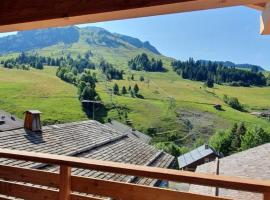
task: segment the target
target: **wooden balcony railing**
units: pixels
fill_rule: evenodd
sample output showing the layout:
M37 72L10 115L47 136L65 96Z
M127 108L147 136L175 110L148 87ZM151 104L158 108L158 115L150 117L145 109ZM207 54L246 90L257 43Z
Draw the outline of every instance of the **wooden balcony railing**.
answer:
M166 189L113 181L75 176L71 175L71 168L80 168L143 177L147 177L162 180L168 180L180 182L224 188L260 193L264 194L264 200L270 200L270 181L254 180L216 175L212 175L151 167L134 165L103 161L72 157L20 151L12 150L0 149L0 157L56 165L60 166L60 173L54 173L45 171L0 165L0 194L13 197L30 200L95 200L102 199L98 196L121 200L180 200L224 200L229 198L200 195L186 192L182 192ZM0 199L10 199L7 197L0 197Z

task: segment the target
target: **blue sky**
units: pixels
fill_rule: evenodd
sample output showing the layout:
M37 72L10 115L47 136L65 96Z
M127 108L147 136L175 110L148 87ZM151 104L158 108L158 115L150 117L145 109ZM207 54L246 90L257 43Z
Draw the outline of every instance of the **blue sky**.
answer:
M79 25L80 27L87 26L97 26L105 28L112 32L120 33L136 37L144 41L150 41L162 54L179 59L187 59L190 57L197 59L222 60L224 61L228 60L238 63L247 63L260 65L270 70L270 36L263 36L259 34L259 27L260 23L259 18L260 14L258 11L244 7L235 7L233 8L228 8L177 14L125 20Z

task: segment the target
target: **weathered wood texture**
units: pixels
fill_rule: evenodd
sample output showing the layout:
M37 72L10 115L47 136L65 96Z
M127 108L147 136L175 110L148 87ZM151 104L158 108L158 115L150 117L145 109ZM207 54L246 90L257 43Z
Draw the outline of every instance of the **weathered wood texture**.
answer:
M244 5L261 5L269 0L187 0L134 0L130 1L122 0L50 0L43 1L31 0L1 0L0 15L0 32L23 30L38 28L42 28L54 26L61 26L74 24L113 20L120 19L139 17L173 13L208 9Z

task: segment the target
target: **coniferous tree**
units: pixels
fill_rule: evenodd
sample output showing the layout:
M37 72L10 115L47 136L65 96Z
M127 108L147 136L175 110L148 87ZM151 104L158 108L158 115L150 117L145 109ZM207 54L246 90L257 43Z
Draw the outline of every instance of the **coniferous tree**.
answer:
M251 70L244 70L233 67L228 67L219 62L203 61L195 61L191 58L187 61L173 61L171 64L175 72L180 75L185 79L200 81L204 81L211 80L215 83L219 84L226 83L232 86L244 86L246 87L252 85L261 86L265 86L267 81L265 76L260 72L256 66Z
M139 91L139 88L137 84L135 84L134 89L134 93L137 95Z
M213 88L214 86L214 81L211 79L207 79L206 83L205 81L205 86L210 87L208 88Z
M166 70L163 68L163 64L161 60L157 60L153 58L151 59L148 58L147 54L143 53L139 55L138 55L134 58L129 61L128 62L129 67L133 70L142 71L142 70L156 72L162 72Z
M120 94L119 93L119 86L115 83L113 87L113 93L116 95Z
M127 91L125 86L123 86L122 89L121 93L125 95L126 93L127 95Z

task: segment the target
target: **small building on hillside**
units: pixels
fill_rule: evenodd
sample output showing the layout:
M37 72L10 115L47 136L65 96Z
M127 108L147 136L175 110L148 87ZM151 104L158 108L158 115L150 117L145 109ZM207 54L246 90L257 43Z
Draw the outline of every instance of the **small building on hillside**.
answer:
M23 128L23 120L20 119L13 115L2 110L0 110L0 132L12 130Z
M221 175L231 176L244 178L248 178L260 180L270 180L270 163L269 159L270 153L270 143L268 143L239 153L237 153L223 158L219 160L219 162L211 162L197 167L196 172L212 174L216 174L217 163L218 163L218 174ZM247 192L236 190L223 189L219 188L203 186L195 185L191 185L189 191L200 194L208 194L210 195L217 194L217 196L227 197L231 199L246 200L262 200L263 198L262 194Z
M129 137L133 138L138 139L147 144L149 144L152 138L149 136L143 133L136 130L133 130L132 127L129 126L119 122L115 120L112 120L112 121L105 124L106 125L116 130L129 135Z
M221 154L220 154L207 144L205 144L189 152L178 157L178 161L179 169L190 171L195 171L197 166L201 165L205 163L210 162L216 159L221 157Z

